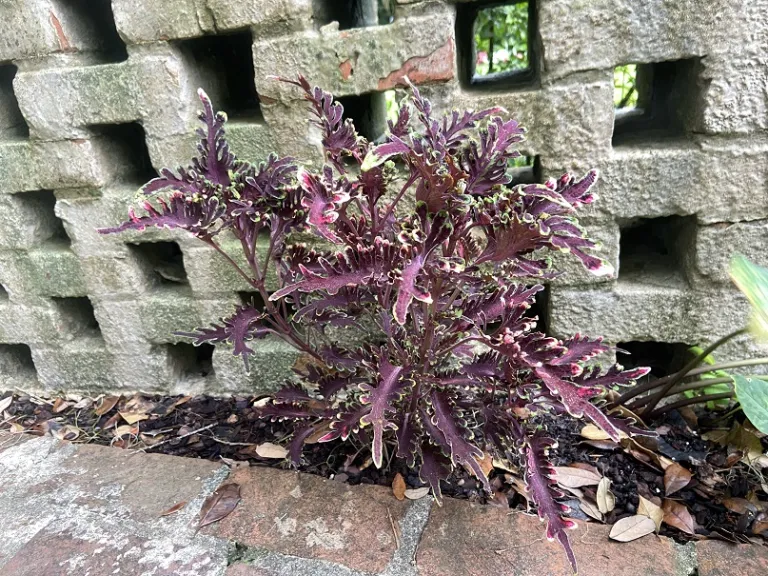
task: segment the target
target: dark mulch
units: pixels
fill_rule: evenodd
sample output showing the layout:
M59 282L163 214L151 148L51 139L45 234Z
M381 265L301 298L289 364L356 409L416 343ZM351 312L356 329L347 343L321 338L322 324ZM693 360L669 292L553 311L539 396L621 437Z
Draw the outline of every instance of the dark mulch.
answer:
M644 447L633 450L610 442L586 440L580 433L584 423L568 416L537 417L536 423L560 444L551 454L555 466L588 465L612 482L610 489L615 497L615 507L603 519L608 525L637 512L640 495L659 504L665 496L664 473L654 459L659 456L680 462L694 473L693 481L670 497L684 504L699 523L694 536L664 525L660 532L681 541L704 537L746 542L764 527L763 536L768 535L768 487L758 468L743 463L733 447L702 439L674 412L663 423L656 423L660 437L641 441ZM288 467L285 459L260 457L254 450L263 443L285 444L291 430L291 424L259 420L254 407L255 398L241 398L138 396L120 398L110 409L114 396L96 401L74 397L46 399L19 394L0 417L0 428L41 435L50 434L65 439L180 456L222 461L232 466L249 465ZM401 474L410 488L423 486L416 472L392 457L380 471L372 463L368 446L348 442L312 443L305 448L301 471L354 484L391 485L396 474ZM478 481L464 470L458 470L443 484L444 495L507 508L526 508L528 504L517 461L495 469L490 476L495 492L491 498L483 492ZM596 486L586 486L565 495L574 517L586 518L579 506L579 500L596 501ZM768 440L762 439L763 453L768 449ZM651 458L641 452L647 450Z

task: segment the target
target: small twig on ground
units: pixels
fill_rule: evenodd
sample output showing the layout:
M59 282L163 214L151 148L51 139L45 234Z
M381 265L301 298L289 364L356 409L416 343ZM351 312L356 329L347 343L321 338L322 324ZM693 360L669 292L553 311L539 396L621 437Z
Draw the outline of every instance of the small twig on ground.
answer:
M179 440L193 435L198 433L212 428L218 424L215 422L206 426L192 431L186 434L165 440L151 446L147 446L136 451L139 452L146 452L151 449L156 448L163 445L171 442L175 440Z
M400 541L398 531L393 518L390 510L387 506L387 511L389 519L394 536L396 544L396 550L400 548Z

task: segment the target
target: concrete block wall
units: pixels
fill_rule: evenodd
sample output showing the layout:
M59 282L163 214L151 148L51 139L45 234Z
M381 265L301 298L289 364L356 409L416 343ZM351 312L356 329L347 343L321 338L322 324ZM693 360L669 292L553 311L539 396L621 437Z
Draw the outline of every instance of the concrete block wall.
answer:
M523 81L471 82L468 37L473 10L499 1L386 0L392 22L379 25L370 15L373 0L2 0L0 12L0 388L238 392L269 389L279 384L298 358L280 342L260 341L250 375L227 350L194 349L172 333L218 320L248 289L219 256L182 233L165 231L101 238L94 229L122 221L139 185L162 167L185 164L194 150L198 85L232 118L228 132L235 152L254 162L273 152L317 159L317 137L306 122L307 110L295 91L268 78L302 73L364 114L407 73L441 110L503 105L530 130L524 153L536 159L537 177L596 167L601 170L600 200L584 222L604 244L604 254L617 269L614 277L593 279L567 260L559 259L568 274L552 283L542 310L552 334L604 334L611 342L705 343L744 324L748 306L729 283L726 270L730 255L737 250L768 266L768 0L535 0L532 9L532 73ZM630 62L672 69L675 133L637 130L619 137L613 106L613 68ZM743 339L725 353L733 355L752 353L751 344Z

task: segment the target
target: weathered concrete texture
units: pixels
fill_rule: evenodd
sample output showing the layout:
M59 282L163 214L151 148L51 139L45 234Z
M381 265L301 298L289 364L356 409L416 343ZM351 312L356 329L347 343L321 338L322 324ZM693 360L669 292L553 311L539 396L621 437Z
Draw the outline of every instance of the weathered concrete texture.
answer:
M43 438L17 443L13 437L3 436L0 442L0 524L3 536L0 540L0 573L4 576L43 576L127 574L190 576L221 576L226 569L229 544L225 541L195 533L195 517L206 495L211 493L227 473L220 466L204 461L149 455L135 456L118 450L74 446ZM189 502L178 514L160 518L161 513L179 502Z
M726 269L731 253L742 252L766 265L768 207L768 0L538 0L533 82L517 86L462 87L457 58L469 48L456 45L456 4L472 0L393 0L394 22L340 30L331 17L335 0L0 0L0 358L0 388L28 381L41 388L230 392L266 391L282 383L298 356L274 340L255 341L250 375L228 349L217 350L204 367L193 363L172 332L219 320L251 289L221 256L182 233L165 230L105 237L95 231L123 220L139 186L158 169L186 164L196 147L197 88L203 86L232 119L227 129L233 149L240 157L257 163L273 151L311 162L320 160L319 135L299 91L268 76L301 74L341 97L365 97L395 88L406 73L433 102L435 111L503 106L529 130L522 153L537 158L541 177L599 168L598 203L584 213L584 225L603 245L602 255L615 269L614 275L592 278L564 253L553 258L565 275L554 281L547 315L555 333L602 333L615 342L641 340L707 342L742 325L747 304L730 289ZM674 82L674 117L681 129L675 134L636 134L626 143L614 142L613 67L627 63L657 63L683 61ZM694 228L679 238L679 262L674 269L656 270L653 253L633 276L622 263L622 228L638 219L685 216ZM162 243L175 243L181 253L182 281L169 285L159 280L170 264L152 259ZM84 305L98 324L96 333L65 329ZM755 346L738 341L723 353L750 354ZM212 62L199 54L211 41L220 47ZM226 250L243 265L235 240L226 239ZM239 105L233 91L250 102Z

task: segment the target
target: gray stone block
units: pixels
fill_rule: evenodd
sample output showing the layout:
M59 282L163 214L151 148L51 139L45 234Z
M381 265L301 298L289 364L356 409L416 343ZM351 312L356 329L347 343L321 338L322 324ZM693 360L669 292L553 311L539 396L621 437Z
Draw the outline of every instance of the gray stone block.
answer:
M127 42L136 44L194 37L250 27L267 35L287 34L309 26L311 14L311 0L251 0L234 3L224 0L175 0L172 6L152 0L114 0L113 7L116 24L118 29Z
M407 20L397 20L391 25L352 29L339 31L333 23L321 29L254 43L254 60L257 91L261 96L284 101L296 100L301 97L300 92L292 86L269 79L270 74L292 79L301 73L334 94L340 96L386 90L394 87L397 78L409 72L415 82L449 80L454 77L453 13L449 6L435 10L422 16L415 16ZM425 71L420 73L413 69L420 61ZM291 58L285 58L285 54L291 54Z
M658 62L705 55L719 42L725 41L728 37L725 28L712 23L722 21L723 5L709 0L646 0L640 3L628 0L545 0L540 3L539 19L544 58L544 67L547 78L560 78L579 71L599 69L611 69L620 64Z

